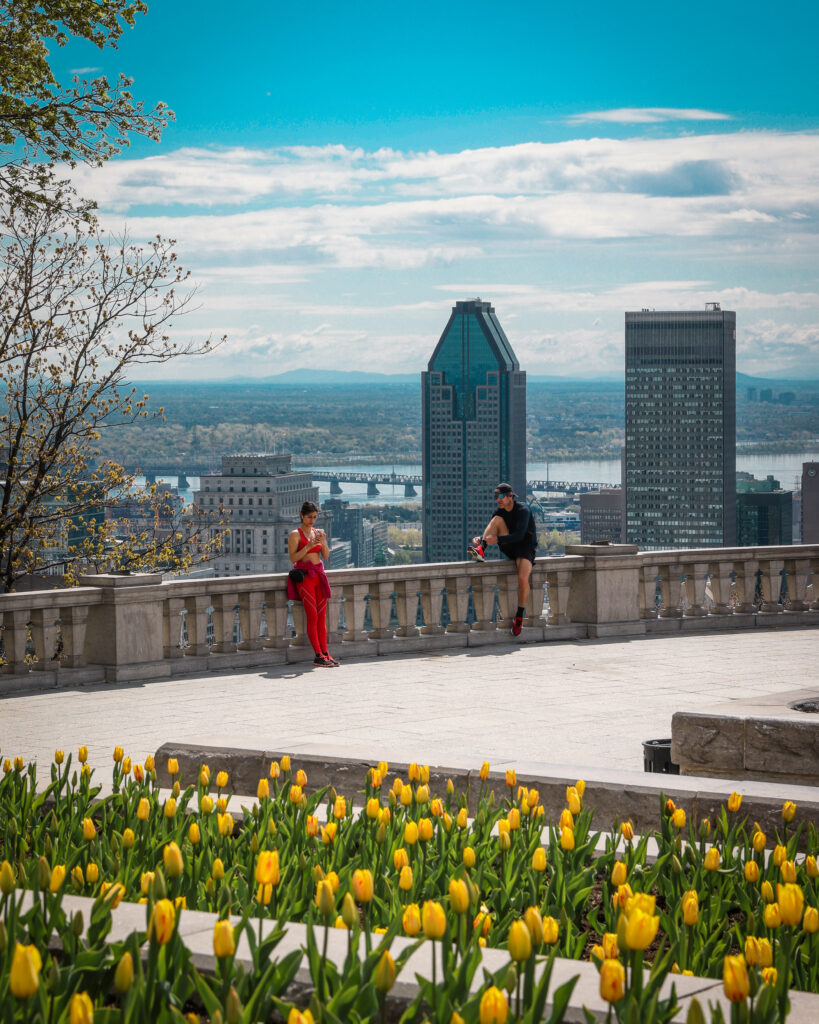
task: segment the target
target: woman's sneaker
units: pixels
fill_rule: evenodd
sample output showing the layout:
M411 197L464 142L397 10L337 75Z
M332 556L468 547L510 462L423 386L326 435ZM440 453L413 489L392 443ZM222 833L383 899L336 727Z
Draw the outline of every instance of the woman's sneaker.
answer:
M321 653L315 655L313 663L314 667L334 667L333 662L327 658Z
M484 543L478 543L468 546L467 551L469 555L473 560L480 561L485 561Z
M339 667L339 662L331 656L325 651L323 654L324 659L328 662L330 666L335 667Z

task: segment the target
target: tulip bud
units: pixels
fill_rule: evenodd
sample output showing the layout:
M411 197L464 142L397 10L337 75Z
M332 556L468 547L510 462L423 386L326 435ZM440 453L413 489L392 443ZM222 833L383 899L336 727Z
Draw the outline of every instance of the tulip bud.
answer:
M511 996L515 990L517 982L517 972L514 965L510 964L505 977L504 986L507 993Z
M167 895L167 885L164 873L161 868L157 868L154 873L153 884L153 896L155 901L159 901L165 899Z
M374 977L375 985L378 991L383 993L387 992L394 986L396 974L396 969L394 961L389 951L385 950L380 959L375 971Z
M783 821L786 823L793 821L796 811L796 804L792 801L787 800L783 805L782 812Z
M559 936L559 923L553 916L547 916L543 922L543 942L548 945L555 945Z
M115 972L114 983L116 990L122 995L128 992L133 982L134 974L133 960L131 953L126 951L120 959Z
M724 957L723 976L723 982L725 994L730 1001L739 1003L744 1001L749 997L750 985L744 957L740 956L728 956Z
M43 855L39 859L38 864L37 877L38 887L42 890L48 889L50 883L51 873L50 867L47 859Z
M517 962L521 962L527 959L531 956L532 948L531 935L529 929L524 922L520 920L516 920L511 924L508 941L508 950L512 959Z
M346 892L342 900L341 915L344 922L348 929L352 929L354 925L359 922L358 912L350 892Z
M16 884L14 872L8 860L4 860L0 866L0 891L4 895L8 895L14 891Z
M228 994L226 1002L226 1016L227 1024L240 1024L242 1016L242 1005L235 987L231 987Z
M759 878L759 866L756 861L750 860L746 862L744 869L744 878L750 883L756 883Z

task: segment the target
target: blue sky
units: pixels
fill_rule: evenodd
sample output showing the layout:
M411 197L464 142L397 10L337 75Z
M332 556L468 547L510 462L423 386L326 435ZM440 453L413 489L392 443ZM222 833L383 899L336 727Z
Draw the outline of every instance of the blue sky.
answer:
M170 234L198 284L198 309L175 325L181 336L228 332L228 344L211 356L162 367L162 375L209 377L270 374L302 366L412 373L424 368L455 299L478 295L493 302L521 363L530 373L578 376L622 374L623 310L638 308L696 308L713 299L738 312L738 369L754 374L819 376L819 114L818 5L794 2L776 10L760 3L550 5L539 3L247 3L233 5L160 0L112 52L72 44L57 56L60 71L133 75L136 96L168 102L178 117L158 145L140 140L105 168L74 173L81 190L98 199L106 226L142 238Z

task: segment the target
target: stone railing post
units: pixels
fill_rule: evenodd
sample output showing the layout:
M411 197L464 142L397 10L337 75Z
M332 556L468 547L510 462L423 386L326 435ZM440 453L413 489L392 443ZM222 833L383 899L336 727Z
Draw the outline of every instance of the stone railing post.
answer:
M17 608L3 612L3 640L5 651L5 662L3 666L3 672L9 674L20 674L28 671L28 665L25 660L28 635L28 625L30 618L30 610L26 608Z
M806 595L807 583L810 570L810 560L806 558L798 558L794 559L786 559L784 565L787 575L787 594L786 611L791 613L800 612L807 610Z
M290 640L286 637L287 623L287 613L288 609L286 589L266 590L264 596L266 606L265 613L268 629L268 638L262 642L264 648L282 649L289 646Z
M685 617L699 617L707 615L704 605L708 568L707 563L694 563L684 565L685 575L685 588L688 605L684 612Z
M395 636L406 638L419 636L419 630L416 624L419 596L419 580L402 578L396 581L395 589L396 597L396 607L399 624L398 628L395 632Z
M363 629L365 614L365 597L369 591L368 583L355 583L343 585L344 606L346 629L342 639L346 642L368 640L369 634Z
M553 570L547 567L545 571L545 576L548 587L549 605L549 612L546 625L553 626L567 625L570 621L567 613L569 602L572 577L574 573L570 570ZM555 560L549 560L550 564Z
M517 609L518 591L517 573L513 571L507 571L498 575L498 600L501 617L497 623L497 628L503 630L510 629Z
M394 591L394 585L392 580L383 581L379 580L369 583L368 588L370 613L374 627L369 639L376 640L393 639L393 632L389 625L392 606L392 595Z
M658 615L656 600L657 583L659 575L659 567L655 564L646 564L642 565L640 592L640 619L656 619Z
M210 653L207 638L208 617L211 601L209 594L195 594L185 597L186 620L185 624L188 636L189 646L185 653L187 657L200 656L206 656Z
M482 573L473 577L472 584L473 605L475 610L476 620L471 626L471 630L487 632L496 630L496 624L492 620L495 597L495 589L497 582L497 576Z
M444 633L441 621L443 599L442 584L440 579L432 579L427 578L421 580L421 604L425 624L419 631L424 635L440 635Z
M343 601L343 594L340 587L331 590L331 595L328 601L326 614L327 616L327 628L328 644L335 646L337 644L342 642L343 635L340 626L341 613Z
M811 566L811 570L810 585L812 586L813 598L809 606L811 610L819 610L819 558L811 558L810 562Z
M660 564L659 571L662 606L659 614L659 618L679 618L683 615L680 604L682 585L680 565L676 562Z
M711 589L715 605L711 614L720 616L732 614L733 610L730 603L733 578L733 561L710 561L707 568L711 578Z
M239 619L242 639L236 648L241 651L252 651L261 649L262 645L260 634L262 612L263 592L255 590L244 591L239 594Z
M468 633L470 628L466 623L469 599L469 588L471 581L468 575L459 574L454 576L447 576L446 581L448 606L450 615L450 621L446 628L446 633Z
M568 606L568 619L573 623L587 623L589 637L641 634L645 632L645 624L640 617L641 560L635 545L623 544L599 545L581 545L566 545L566 556L582 556L582 563L572 574Z
M545 598L546 572L545 566L541 563L535 562L530 579L530 592L526 608L526 617L523 622L525 627L542 627L546 625L543 615Z
M750 614L756 611L754 603L759 562L754 557L749 558L734 562L736 593L738 605L736 611L740 613Z
M182 629L183 612L185 608L185 599L180 597L168 597L163 604L163 655L165 659L182 658L185 653L180 644Z
M760 559L759 564L761 575L760 581L762 602L760 612L764 614L780 614L783 609L779 601L782 582L782 573L785 561L777 559Z
M99 574L80 578L81 585L96 587L100 593L100 601L89 606L85 645L87 662L104 666L106 681L113 682L128 679L146 679L164 677L167 673L164 655L164 633L163 624L164 598L161 574L137 574L131 575Z
M45 671L60 667L59 654L57 650L57 643L60 626L59 617L59 608L34 608L31 614L31 624L32 638L37 656L37 660L32 666L32 671Z
M237 607L239 600L239 596L237 592L217 593L212 596L213 612L214 642L211 648L212 653L229 653L236 650L236 645L233 640Z

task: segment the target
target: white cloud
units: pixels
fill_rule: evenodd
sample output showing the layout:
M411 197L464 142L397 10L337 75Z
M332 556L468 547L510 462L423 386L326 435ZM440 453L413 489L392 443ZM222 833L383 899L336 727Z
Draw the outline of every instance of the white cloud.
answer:
M670 121L698 121L731 120L731 115L693 108L642 107L644 108L620 108L587 112L569 116L565 121L575 125L598 122L632 124L660 123Z

